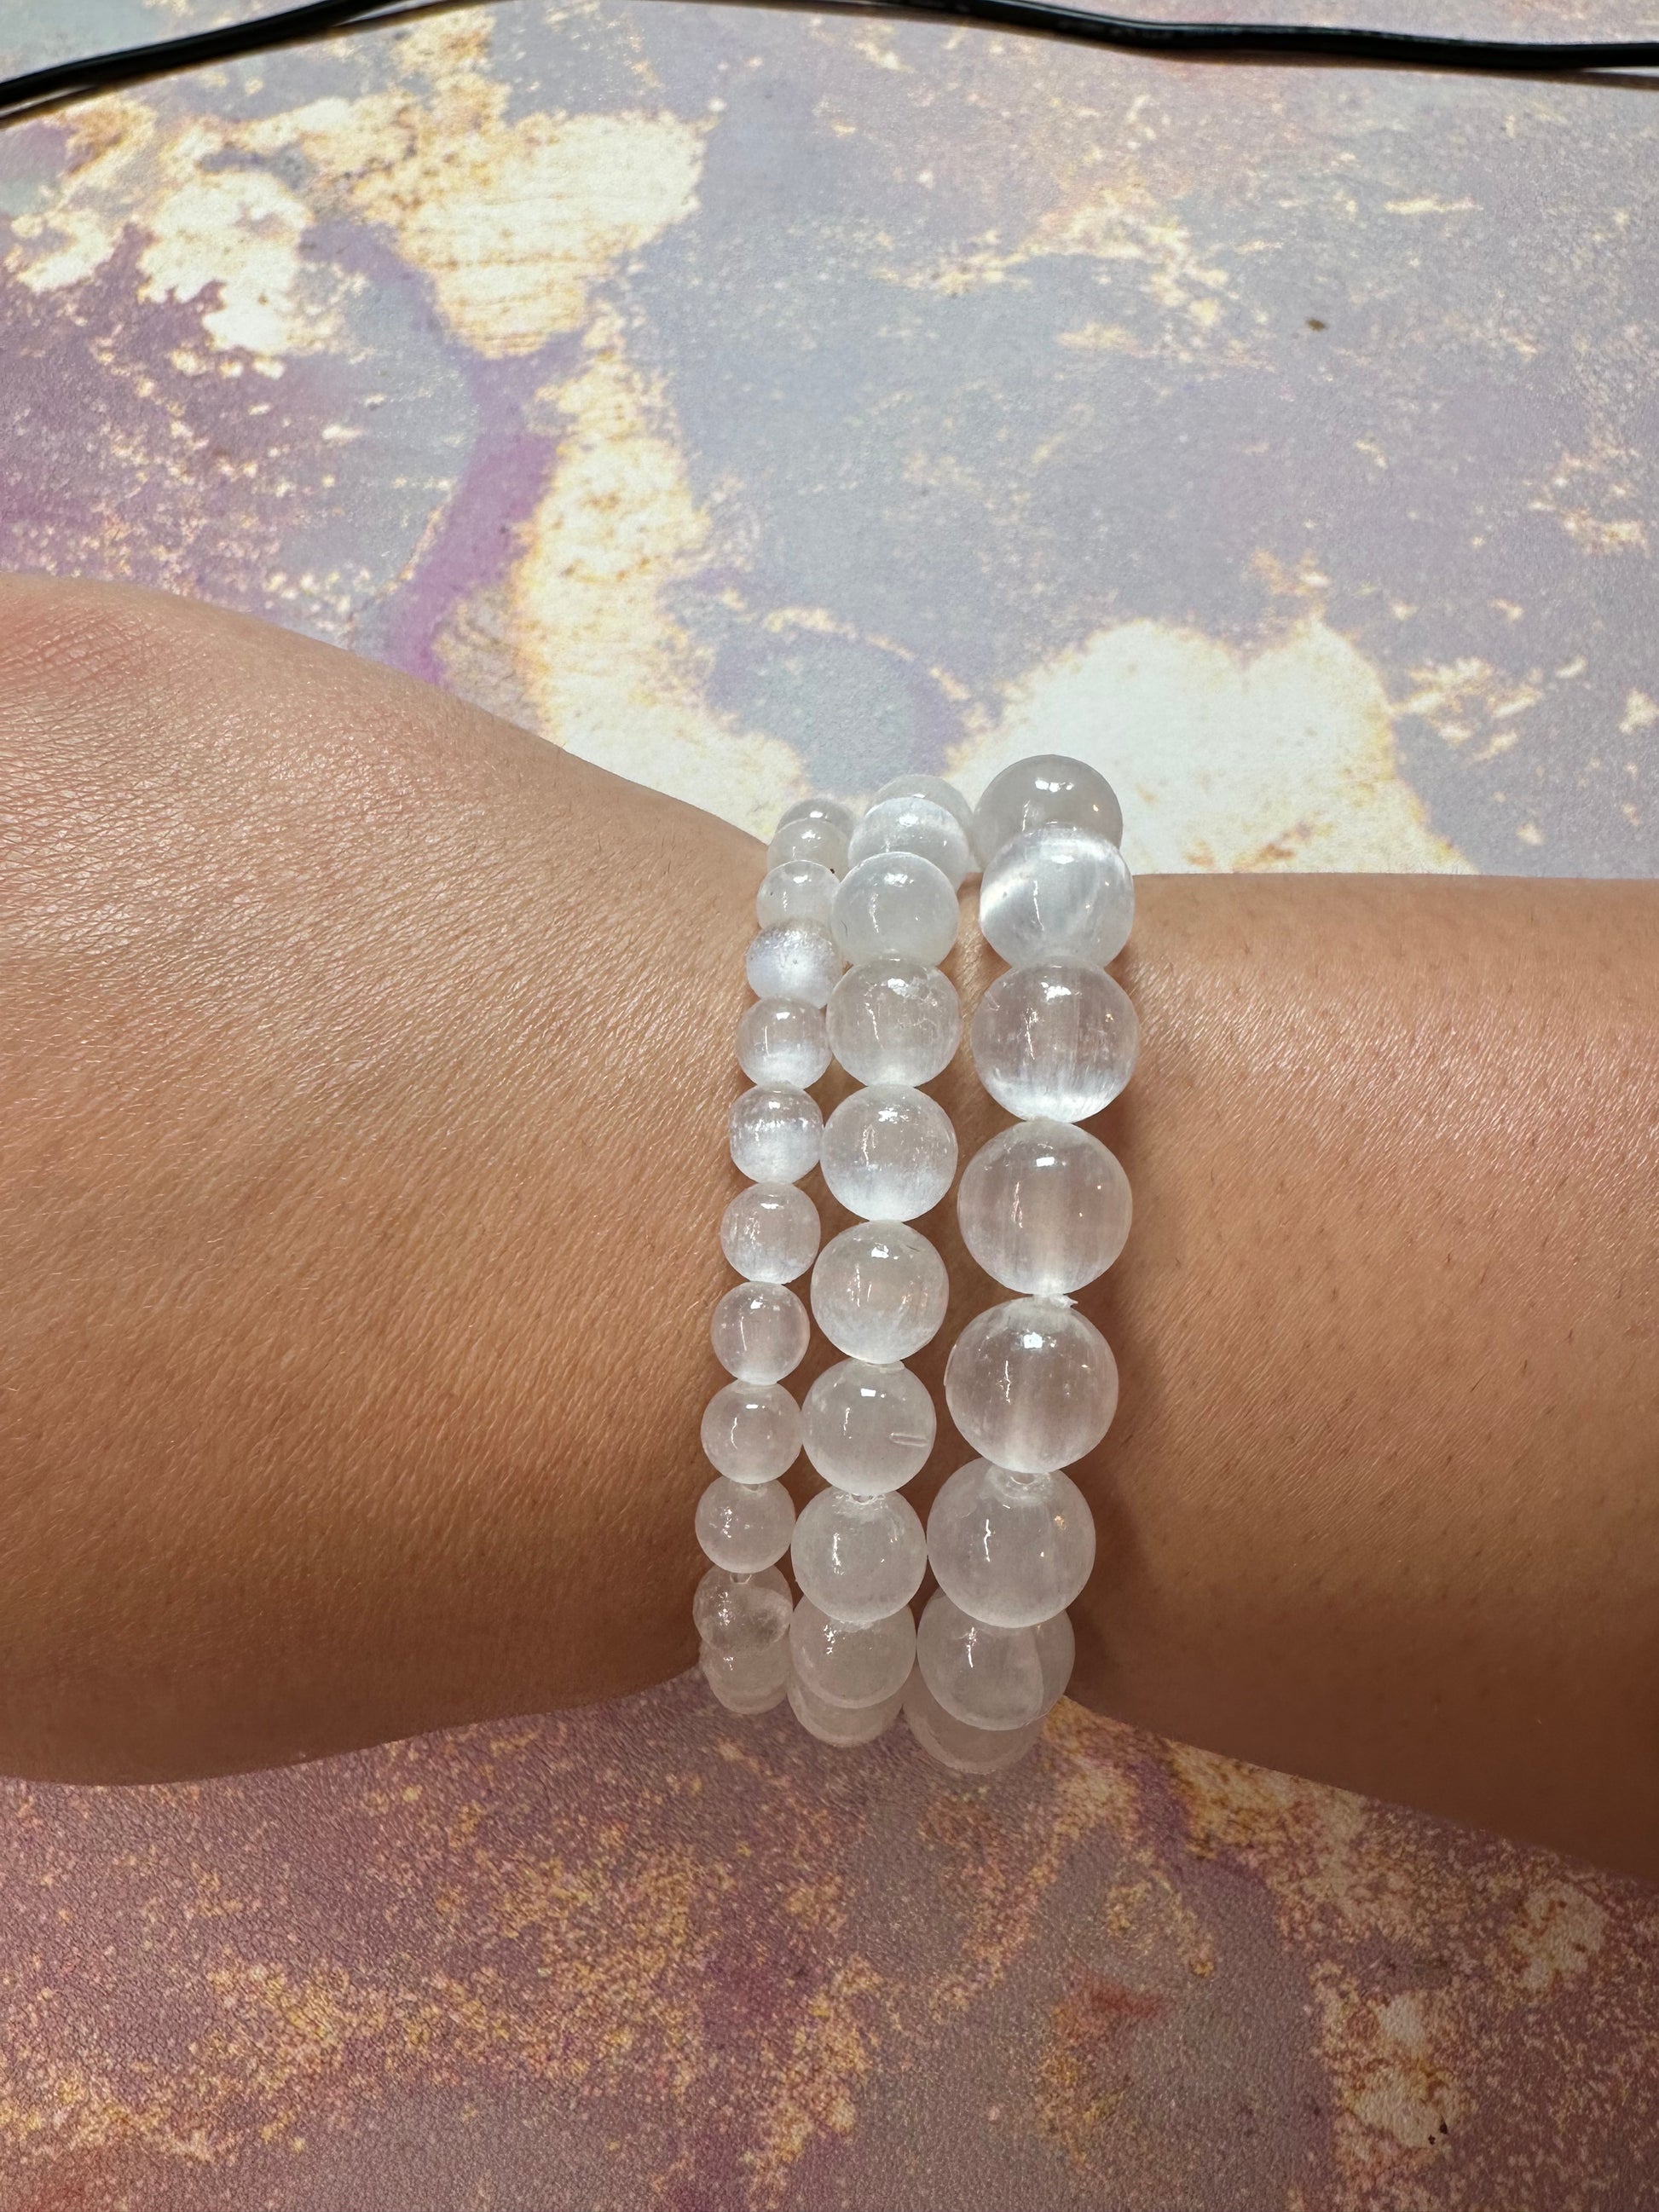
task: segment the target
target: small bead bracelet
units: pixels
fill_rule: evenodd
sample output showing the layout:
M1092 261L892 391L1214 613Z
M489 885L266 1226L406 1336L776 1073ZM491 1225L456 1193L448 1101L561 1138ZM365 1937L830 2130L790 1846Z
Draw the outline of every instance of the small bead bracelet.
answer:
M880 789L862 816L829 797L790 806L772 840L745 970L756 999L738 1024L738 1059L751 1085L730 1109L731 1156L750 1182L721 1218L721 1248L743 1280L716 1304L710 1333L717 1358L732 1377L705 1409L701 1440L717 1474L696 1508L696 1536L711 1562L693 1601L705 1680L728 1711L759 1714L787 1698L804 1729L832 1745L872 1741L902 1712L915 1741L947 1768L980 1776L1011 1765L1030 1748L1071 1675L1075 1643L1066 1608L1087 1583L1096 1552L1091 1513L1065 1468L1092 1449L1109 1429L1119 1389L1112 1351L1072 1299L1118 1257L1130 1229L1130 1186L1114 1153L1081 1127L1129 1081L1138 1049L1135 1010L1106 968L1128 939L1134 903L1116 796L1085 763L1042 755L1003 769L974 807L940 778L900 778ZM957 1176L957 1133L926 1086L951 1063L963 1036L957 991L939 969L957 938L959 885L981 869L980 927L1008 969L984 993L969 1027L969 1049L983 1087L1016 1119L967 1163L956 1196L963 1244L1010 1298L970 1321L949 1352L944 1385L951 1420L977 1456L947 1479L923 1525L902 1491L932 1454L937 1419L929 1392L905 1364L943 1326L950 1291L944 1261L912 1223L945 1199ZM811 1316L841 1357L798 1401L782 1386L809 1346L809 1315L790 1285L811 1270ZM856 1219L821 1249L818 1212L799 1182L817 1164L830 1195ZM860 1085L824 1120L811 1092L833 1058ZM782 1479L803 1449L825 1485L797 1516ZM916 1622L910 1607L930 1565L937 1585ZM794 1601L778 1563L787 1550L800 1595Z

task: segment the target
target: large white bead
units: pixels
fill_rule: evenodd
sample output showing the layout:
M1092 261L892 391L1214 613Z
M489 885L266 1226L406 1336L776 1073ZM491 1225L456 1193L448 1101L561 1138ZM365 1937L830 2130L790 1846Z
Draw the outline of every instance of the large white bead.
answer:
M850 866L874 855L890 853L908 854L928 860L939 868L955 890L973 866L973 855L967 833L954 813L930 799L912 795L895 796L873 803L854 831L848 850Z
M837 878L830 870L817 860L788 861L769 870L757 895L757 921L762 931L791 923L816 925L828 930Z
M751 1088L733 1102L729 1113L730 1154L739 1170L756 1182L795 1183L817 1164L823 1127L822 1110L805 1091L785 1084Z
M1017 1123L981 1146L963 1171L956 1201L963 1240L970 1254L994 1279L1016 1291L1040 1297L1064 1297L1094 1279L1113 1263L1123 1248L1132 1219L1129 1179L1113 1153L1094 1136L1067 1123L1038 1117Z
M971 1776L988 1775L1015 1764L1032 1748L1042 1732L1042 1717L1018 1729L991 1730L974 1727L944 1711L918 1668L913 1671L903 1692L902 1709L908 1729L920 1746L938 1762L953 1771Z
M917 1631L917 1662L933 1695L949 1714L974 1726L998 1729L1022 1727L1041 1717L1064 1691L1074 1660L1075 1641L1068 1615L1063 1611L1034 1627L993 1627L964 1613L942 1589L930 1598Z
M927 1523L928 1558L939 1586L964 1613L994 1627L1035 1626L1069 1607L1086 1584L1095 1558L1095 1530L1089 1508L1076 1484L1063 1472L1022 1476L976 1459L949 1479L934 1499Z
M839 1747L871 1742L885 1730L901 1710L902 1692L894 1692L884 1701L858 1707L840 1706L820 1700L795 1676L790 1680L787 1693L792 1708L803 1728L819 1741Z
M979 902L980 926L985 939L1013 966L1066 955L1104 967L1128 941L1133 917L1133 880L1118 848L1092 833L1060 823L1049 823L1024 833L1004 845L985 867Z
M836 1058L848 1073L862 1083L921 1085L942 1073L957 1053L961 1036L960 1006L955 988L936 967L890 956L864 963L843 974L831 994L827 1012L827 1035Z
M787 1638L753 1651L722 1653L705 1643L701 1648L699 1663L705 1680L719 1703L736 1715L756 1715L772 1709L782 1702L787 1692L792 1669Z
M1133 1006L1116 981L1096 966L1066 957L1010 969L986 991L974 1016L970 1034L972 1055L985 1088L997 1102L1021 1118L1044 1116L1071 1122L1088 1119L1119 1095L1133 1073L1138 1045L1138 1024Z
M737 1194L723 1211L720 1233L723 1253L734 1269L747 1280L781 1283L793 1280L811 1266L818 1248L820 1228L817 1210L810 1198L793 1183L758 1183Z
M839 830L843 836L849 836L858 817L855 810L845 803L823 794L813 794L806 798L791 803L779 817L780 830L803 820L823 823Z
M694 1621L703 1644L722 1655L736 1656L763 1650L787 1638L793 1615L793 1602L786 1580L777 1567L769 1567L752 1576L741 1576L712 1566L700 1581L693 1601Z
M845 1360L824 1370L812 1383L800 1408L801 1437L810 1461L822 1477L835 1486L860 1495L876 1495L900 1487L921 1470L930 1454L936 1432L936 1412L927 1388L904 1366Z
M1076 1462L1095 1448L1107 1431L1117 1403L1119 1379L1115 1357L1101 1332L1066 1300L1024 1297L990 1308L974 1318L958 1336L947 1360L945 1383L947 1405L959 1431L970 1446L1001 1468L1022 1474L1046 1473Z
M831 913L835 942L849 962L859 964L888 954L937 966L955 942L958 919L957 896L947 877L929 860L903 854L872 855L852 868L840 884Z
M731 1290L717 1303L711 1318L711 1342L719 1362L741 1382L777 1383L799 1363L810 1340L810 1324L805 1309L793 1292L781 1285L745 1283Z
M738 1057L744 1072L756 1086L789 1086L804 1089L817 1082L829 1067L830 1051L824 1012L803 1003L768 998L749 1007L740 1019L738 1033Z
M987 787L974 812L973 842L982 866L988 866L996 853L1014 836L1047 823L1059 822L1087 830L1115 844L1121 842L1123 817L1115 794L1104 777L1085 763L1059 755L1041 755L1019 760L1000 772Z
M836 823L825 819L799 817L785 822L775 834L767 849L768 870L793 861L805 860L818 862L839 875L847 866L848 834Z
M791 1559L801 1594L832 1619L856 1625L872 1624L907 1605L920 1584L927 1565L926 1537L914 1509L901 1494L862 1498L830 1487L812 1497L795 1522Z
M915 1645L915 1620L907 1604L871 1623L857 1625L832 1618L810 1600L803 1597L795 1607L789 1633L794 1670L805 1687L821 1703L848 1708L878 1704L902 1691L912 1667Z
M780 1385L732 1382L719 1390L706 1407L701 1426L701 1441L706 1455L719 1473L737 1482L754 1485L773 1481L785 1474L799 1455L802 1437L802 1413L793 1396Z
M757 997L794 1000L816 1007L823 1007L844 966L830 932L816 922L788 922L763 929L751 939L745 957L745 975Z
M788 1547L795 1517L793 1502L780 1481L757 1485L738 1484L721 1474L705 1489L696 1509L695 1525L699 1544L714 1565L738 1575L753 1573L771 1565Z
M958 1147L953 1126L946 1112L923 1091L906 1085L882 1085L855 1091L836 1107L825 1125L820 1145L820 1165L830 1193L848 1211L868 1220L907 1221L930 1210L945 1196L955 1173Z
M973 807L960 792L945 779L929 774L900 775L887 781L872 795L872 806L892 798L916 797L927 799L950 811L970 836L974 813Z
M948 1302L948 1275L938 1252L918 1231L902 1223L859 1223L834 1237L821 1251L811 1282L811 1309L826 1338L848 1357L881 1364L904 1360L931 1340L944 1321Z

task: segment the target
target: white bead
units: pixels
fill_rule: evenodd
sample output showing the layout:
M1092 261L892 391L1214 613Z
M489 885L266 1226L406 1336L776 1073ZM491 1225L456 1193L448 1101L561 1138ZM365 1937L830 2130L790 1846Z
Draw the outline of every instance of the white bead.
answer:
M780 1481L760 1485L738 1484L720 1474L705 1489L698 1503L694 1523L699 1544L714 1565L737 1574L754 1573L774 1564L788 1547L795 1517L793 1502Z
M855 810L843 802L822 794L815 794L789 805L779 818L779 829L805 820L825 823L849 836L858 817Z
M957 1212L964 1243L972 1256L994 1280L1017 1291L1041 1297L1065 1297L1099 1276L1120 1255L1128 1234L1132 1210L1129 1181L1115 1155L1094 1136L1067 1123L1039 1118L1017 1123L988 1142L967 1164L957 1192Z
M837 878L833 872L817 860L787 861L769 870L757 895L757 922L762 930L792 923L812 924L828 929Z
M805 1089L818 1080L828 1069L830 1051L824 1012L803 1003L768 998L749 1007L740 1020L738 1033L738 1058L744 1073L757 1086L783 1085Z
M921 1469L930 1454L937 1429L933 1400L924 1384L904 1366L845 1360L826 1370L811 1386L800 1410L801 1438L813 1467L829 1484L859 1495L875 1495L901 1487Z
M930 861L906 854L872 855L851 869L837 889L830 923L836 945L850 963L864 963L888 954L937 966L955 941L958 921L957 897L946 876Z
M699 1663L705 1680L716 1698L726 1710L739 1715L756 1715L775 1708L786 1698L792 1673L787 1638L753 1652L722 1653L705 1643L701 1648Z
M945 779L928 774L897 776L886 782L872 795L872 805L896 797L917 797L926 799L951 812L965 831L971 835L974 809L962 793Z
M1066 1300L1023 1297L993 1307L971 1320L953 1345L946 1364L945 1390L952 1419L969 1445L1000 1468L1024 1474L1043 1474L1076 1462L1093 1449L1107 1431L1117 1403L1119 1383L1115 1358L1100 1331Z
M847 866L848 836L837 824L825 820L799 818L781 825L768 845L767 858L769 869L795 860L813 860L840 874Z
M1121 842L1123 817L1115 794L1103 776L1085 763L1059 755L1042 755L1019 760L1000 772L988 786L974 811L973 842L981 864L988 866L1000 848L1022 832L1053 821L1089 830L1114 844Z
M991 1730L973 1727L945 1712L918 1669L914 1670L903 1692L902 1709L908 1726L920 1746L938 1762L953 1771L971 1776L987 1775L1014 1765L1033 1747L1041 1734L1042 1723L1041 1717L1019 1729Z
M930 1340L944 1321L948 1301L948 1276L938 1252L917 1231L900 1223L860 1223L842 1232L823 1249L815 1267L811 1286L811 1309L826 1338L848 1357L881 1364L904 1360Z
M841 1747L867 1743L884 1733L901 1710L902 1691L896 1691L882 1702L858 1707L838 1706L817 1699L796 1676L790 1680L787 1693L792 1708L803 1728L818 1741Z
M930 799L912 795L890 797L872 805L848 841L848 861L854 866L870 856L890 853L907 854L927 859L939 867L955 890L973 867L974 859L967 834L955 814Z
M985 992L973 1019L969 1039L975 1063L987 1091L1009 1111L1025 1119L1040 1115L1072 1122L1088 1119L1119 1095L1133 1073L1139 1042L1134 1007L1116 981L1092 964L1063 958L1010 969Z
M930 1690L947 1713L974 1726L995 1729L1018 1728L1041 1717L1063 1692L1072 1668L1076 1644L1068 1615L1063 1611L1036 1626L1006 1628L975 1621L939 1589L928 1601L917 1632L917 1662Z
M830 1487L812 1497L795 1522L791 1559L800 1592L832 1619L856 1625L869 1625L906 1606L920 1585L927 1564L926 1538L914 1508L899 1493L862 1498Z
M857 1625L834 1619L808 1598L802 1598L795 1607L788 1634L795 1673L804 1687L822 1705L854 1707L878 1704L902 1691L913 1663L915 1644L915 1621L908 1604L871 1623Z
M732 1267L747 1280L780 1283L793 1280L811 1266L818 1249L820 1229L817 1211L806 1194L791 1183L757 1183L736 1195L724 1210L720 1231L722 1250Z
M1089 831L1051 823L1024 833L1005 844L985 866L979 902L980 930L993 949L1013 966L1066 955L1104 967L1121 951L1130 936L1133 914L1133 880L1118 848Z
M955 1174L957 1150L955 1131L948 1114L926 1093L908 1086L884 1085L856 1091L835 1109L824 1127L820 1146L820 1165L830 1193L850 1212L866 1219L907 1221L930 1210L945 1196Z
M725 1385L710 1401L702 1419L701 1440L705 1455L719 1473L738 1483L760 1484L775 1480L785 1474L799 1455L802 1437L802 1413L793 1396L779 1384L764 1385L735 1382Z
M887 956L862 963L842 975L830 997L827 1015L828 1040L840 1065L860 1082L920 1085L941 1073L957 1051L962 1029L959 1000L952 984L936 968L912 960Z
M751 939L745 957L745 977L757 997L795 1000L816 1007L823 1007L844 966L830 933L818 922L790 922L763 929Z
M803 1089L786 1085L771 1085L752 1088L733 1102L729 1113L730 1152L733 1161L741 1172L757 1182L796 1182L817 1163L823 1117L816 1102Z
M1076 1599L1088 1581L1095 1558L1095 1530L1089 1508L1076 1484L1063 1472L1032 1476L1012 1474L981 1459L957 1471L941 1488L930 1511L927 1534L929 1560L939 1584L963 1611L992 1626L1032 1627L1061 1612Z
M787 1639L793 1615L793 1603L787 1582L778 1568L769 1567L752 1576L738 1576L712 1566L700 1581L693 1601L693 1620L703 1644L721 1655L735 1656L761 1651Z
M793 1370L805 1352L810 1336L810 1322L805 1308L794 1293L783 1285L745 1283L727 1292L717 1304L711 1320L711 1340L717 1359L738 1381L749 1383L775 1383Z

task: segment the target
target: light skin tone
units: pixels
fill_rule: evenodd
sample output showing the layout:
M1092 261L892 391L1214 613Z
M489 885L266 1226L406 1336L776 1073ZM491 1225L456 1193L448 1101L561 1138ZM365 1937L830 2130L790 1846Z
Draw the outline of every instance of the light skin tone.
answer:
M744 947L764 854L750 837L384 670L240 618L128 592L15 579L0 583L0 1771L62 1780L130 1782L283 1763L460 1722L601 1698L689 1666L700 1411L718 1384L707 1315L729 1282L714 1224L739 1181L724 1149ZM1096 1125L1129 1171L1137 1218L1121 1260L1079 1301L1118 1351L1122 1403L1105 1445L1076 1469L1099 1523L1100 1565L1074 1613L1085 1701L1190 1741L1659 1875L1659 1278L1652 1205L1659 1101L1659 890L1644 884L1248 876L1144 879L1121 976L1141 1011L1143 1056L1130 1090ZM921 1222L952 1271L952 1313L917 1368L937 1397L948 1343L997 1291L962 1251L950 1202ZM1004 1123L963 1056L933 1089L956 1120L963 1158ZM951 971L969 1007L997 966L967 921ZM940 1406L940 1441L915 1500L969 1457ZM826 1236L845 1223L813 1176Z

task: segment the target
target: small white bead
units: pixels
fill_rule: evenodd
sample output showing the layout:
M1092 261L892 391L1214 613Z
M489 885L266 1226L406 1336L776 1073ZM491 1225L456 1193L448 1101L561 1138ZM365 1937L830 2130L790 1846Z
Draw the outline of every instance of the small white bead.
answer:
M901 1487L921 1469L930 1454L937 1429L933 1401L925 1385L902 1364L845 1360L824 1370L810 1388L800 1410L801 1438L812 1465L829 1484L859 1495L875 1495Z
M1092 964L1062 958L1011 969L985 991L969 1031L972 1054L984 1087L999 1103L1022 1118L1042 1116L1073 1122L1088 1119L1119 1095L1133 1073L1138 1046L1138 1023L1132 1002L1114 979Z
M858 817L855 810L845 803L823 794L815 794L788 805L779 818L780 829L804 820L825 823L849 836Z
M1087 830L1116 845L1121 841L1122 813L1115 792L1103 776L1085 763L1059 755L1041 755L1018 761L1001 771L988 786L974 812L973 842L982 866L988 866L997 852L1014 836L1047 823L1059 822Z
M793 1711L803 1728L818 1741L837 1747L860 1745L873 1741L889 1727L902 1708L902 1692L896 1692L882 1702L858 1707L838 1706L818 1699L796 1676L790 1680L787 1693Z
M1128 1234L1132 1209L1129 1182L1115 1156L1094 1136L1067 1123L1038 1117L1019 1122L987 1142L964 1169L957 1194L957 1214L966 1247L993 1279L1016 1291L1042 1297L1066 1297L1099 1276L1120 1255Z
M1005 1629L975 1620L939 1589L928 1601L917 1631L917 1663L939 1705L956 1718L977 1727L997 1729L1023 1727L1042 1716L1063 1692L1072 1668L1075 1643L1068 1615L1063 1611L1036 1626Z
M784 1084L754 1087L733 1101L729 1115L730 1152L738 1170L756 1182L795 1183L817 1163L823 1118L817 1103L804 1090Z
M939 868L955 890L973 867L974 858L967 834L953 812L929 799L911 795L892 797L873 803L852 835L848 848L848 863L853 866L872 855L901 852L928 860Z
M920 1085L943 1073L958 1049L962 1027L959 1001L953 986L934 966L889 956L865 963L843 974L832 993L827 1012L827 1037L841 1066L860 1083Z
M872 1623L906 1606L919 1587L927 1565L926 1537L914 1509L901 1494L862 1498L830 1487L812 1497L795 1522L791 1559L800 1592L832 1619L860 1626Z
M796 1604L788 1634L796 1675L815 1699L824 1705L854 1707L878 1704L902 1691L913 1663L915 1644L915 1621L908 1604L871 1623L856 1625L832 1618L810 1600L804 1597Z
M951 812L965 831L971 834L974 811L972 805L951 783L939 776L924 774L895 777L885 783L872 795L872 806L892 798L915 797L926 799Z
M738 1058L744 1072L756 1086L783 1085L805 1089L818 1080L828 1069L830 1053L824 1012L803 1003L768 998L746 1009L738 1030Z
M751 1574L773 1565L788 1547L795 1518L793 1501L780 1482L744 1486L718 1475L702 1493L696 1509L695 1524L699 1544L715 1565L735 1574Z
M725 1386L708 1401L701 1423L701 1440L705 1455L719 1473L738 1483L760 1484L775 1480L787 1472L799 1455L802 1437L802 1413L793 1397L778 1383L766 1385L734 1382Z
M945 874L930 861L904 854L874 855L853 866L838 888L832 910L832 929L836 942L848 961L859 964L887 954L937 967L955 941L958 921L957 896Z
M903 1692L902 1709L908 1726L919 1745L939 1764L957 1773L972 1776L988 1775L1016 1764L1034 1747L1042 1731L1041 1717L1019 1729L989 1730L971 1726L945 1712L918 1669L915 1669Z
M750 943L745 959L745 973L750 987L759 999L793 999L816 1007L823 1007L845 965L830 932L819 923L792 922L763 929Z
M907 1221L930 1210L945 1196L955 1173L958 1148L949 1115L934 1100L914 1087L885 1084L854 1092L836 1109L824 1127L820 1146L820 1164L827 1188L845 1208L868 1220Z
M820 1231L818 1214L809 1196L792 1183L758 1183L737 1194L724 1210L720 1231L722 1250L732 1267L747 1280L778 1283L792 1281L810 1267L818 1248Z
M830 870L817 860L788 861L769 870L757 895L757 924L763 930L792 923L811 924L828 929L837 878Z
M738 1381L750 1383L775 1383L793 1370L804 1355L810 1338L810 1322L805 1308L794 1293L783 1285L745 1283L727 1292L717 1304L711 1320L711 1340L717 1359Z
M1095 1558L1095 1530L1089 1508L1076 1484L1062 1471L1033 1477L1012 1474L981 1460L974 1461L948 1479L930 1510L927 1534L929 1560L939 1584L963 1611L994 1627L1034 1626L1068 1607L1086 1584Z
M738 1576L712 1566L700 1581L693 1601L694 1621L703 1644L722 1655L738 1656L763 1650L787 1638L793 1615L793 1602L786 1580L777 1567L769 1567L753 1576Z
M699 1663L706 1682L719 1702L732 1713L750 1717L773 1709L785 1698L792 1674L787 1638L754 1652L722 1653L705 1643L701 1648Z
M1133 880L1118 848L1088 831L1051 823L1024 833L1002 847L985 867L978 908L981 931L994 950L1013 966L1066 955L1104 967L1121 951L1131 933L1133 913Z
M840 874L848 864L848 834L837 825L828 821L799 817L781 826L768 846L767 857L769 869L797 860L813 860Z
M1106 1434L1117 1403L1119 1380L1115 1357L1100 1331L1066 1300L1022 1297L994 1307L975 1317L960 1334L946 1361L945 1400L959 1432L973 1449L1004 1469L1024 1474L1045 1474L1083 1458Z
M944 1321L948 1302L948 1275L938 1252L917 1231L899 1223L858 1224L842 1232L823 1248L815 1266L811 1289L811 1309L826 1338L848 1357L881 1364L904 1360L931 1340Z

